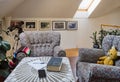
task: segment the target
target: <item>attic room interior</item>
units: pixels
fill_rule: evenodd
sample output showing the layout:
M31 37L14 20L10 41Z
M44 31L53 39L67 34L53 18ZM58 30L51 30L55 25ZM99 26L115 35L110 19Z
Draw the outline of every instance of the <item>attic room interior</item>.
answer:
M120 32L120 4L120 0L62 0L0 0L0 59L0 82L120 82L120 59L119 61L120 55L120 36L119 38ZM59 58L53 61L59 63L59 68L55 67L51 65L50 70L48 70L48 64L52 58ZM60 58L62 58L62 62L59 62ZM114 55L113 58L109 56Z

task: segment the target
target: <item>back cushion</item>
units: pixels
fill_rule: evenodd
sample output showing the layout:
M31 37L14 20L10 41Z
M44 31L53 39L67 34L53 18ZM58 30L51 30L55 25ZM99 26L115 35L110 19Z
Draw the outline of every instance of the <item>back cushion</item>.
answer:
M46 32L34 31L26 31L25 34L29 37L31 45L32 44L37 44L50 43L56 43L54 44L59 45L60 43L60 33L54 32L49 31L51 32L44 31Z
M112 45L113 47L113 41L115 36L113 35L109 35L105 36L102 42L102 48L104 51L106 55L108 51L108 50L111 49Z
M44 55L49 56L53 55L53 51L55 46L59 46L60 44L60 33L51 31L50 32L46 31L42 32L38 31L25 31L25 34L28 36L30 44L31 44L31 52L32 56L46 56Z
M113 44L118 51L120 51L120 36L115 36L113 42Z

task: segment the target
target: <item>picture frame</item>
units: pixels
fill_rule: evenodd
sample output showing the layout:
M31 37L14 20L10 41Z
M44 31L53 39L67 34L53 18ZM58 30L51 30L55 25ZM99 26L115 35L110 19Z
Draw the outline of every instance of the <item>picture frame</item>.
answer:
M52 21L52 30L57 30L55 31L64 30L66 29L66 21Z
M21 33L23 32L23 28L24 28L24 21L21 20L11 20L8 28L7 28L7 35L14 36L14 37L18 36ZM21 22L23 22L21 23ZM20 25L21 24L21 25Z
M78 21L67 21L67 28L65 29L70 30L77 30L78 28Z
M36 21L31 21L33 20L29 21L25 21L25 26L24 30L32 31L33 30L37 30L36 23Z
M10 25L11 29L15 27L14 26L20 25L18 24L23 20L11 20Z
M15 30L17 31L19 29L15 29L18 28L21 22L22 21L24 23L24 21L21 20L11 20L10 22L10 26L8 28L11 32ZM22 26L21 28L25 27L24 26L24 24Z
M39 24L39 30L42 31L51 30L51 21L43 20L45 21L40 21Z
M119 36L120 32L119 34L120 30L120 25L116 25L108 24L101 24L100 27L101 25L101 30L106 31L107 34L116 35L118 34Z

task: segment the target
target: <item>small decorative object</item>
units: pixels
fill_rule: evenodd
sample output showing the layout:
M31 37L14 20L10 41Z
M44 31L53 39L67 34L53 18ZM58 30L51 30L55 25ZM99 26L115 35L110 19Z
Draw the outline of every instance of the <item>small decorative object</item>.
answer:
M9 64L10 68L14 68L16 65L14 61L10 60L8 64Z
M40 78L45 78L46 77L46 73L44 69L42 69L38 70L39 79Z
M55 30L59 30L57 31L61 30L65 30L66 28L66 22L64 21L53 21L52 24L52 29Z
M117 49L116 51L115 46L111 46L113 47L108 51L108 55L106 56L104 56L100 57L98 61L96 62L99 64L110 65L114 65L114 63L117 58Z
M51 22L49 21L41 21L40 24L40 29L38 29L43 31L44 29L46 31L47 30L51 30Z
M31 52L30 48L26 47L20 47L14 54L14 58L18 60L18 61L22 61L20 60L23 59L25 57L30 56Z
M78 28L78 21L68 21L67 24L67 30L77 30Z

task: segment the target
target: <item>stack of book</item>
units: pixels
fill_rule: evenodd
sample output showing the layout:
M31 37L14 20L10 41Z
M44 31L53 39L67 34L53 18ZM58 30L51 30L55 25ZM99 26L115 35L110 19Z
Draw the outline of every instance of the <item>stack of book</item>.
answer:
M60 71L62 66L62 58L60 57L52 57L49 61L47 65L47 70L50 71Z

